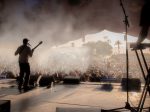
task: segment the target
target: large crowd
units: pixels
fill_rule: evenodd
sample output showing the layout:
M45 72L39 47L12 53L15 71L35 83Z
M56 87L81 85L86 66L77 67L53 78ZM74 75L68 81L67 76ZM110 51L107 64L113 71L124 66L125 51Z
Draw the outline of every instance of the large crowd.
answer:
M81 81L89 81L93 82L108 81L120 82L122 79L126 77L126 60L125 55L115 55L117 56L113 56L109 59L102 61L96 61L99 63L95 63L89 66L86 71L74 70L68 72L62 71L64 70L52 72L50 70L48 71L45 70L45 71L38 69L38 71L34 70L31 71L31 76L38 75L46 76L50 76L54 77L55 80L59 82L60 81L62 81L64 77L69 75L74 77L76 76L80 77ZM15 78L19 76L18 73L18 65L13 63L14 64L10 65L6 63L1 63L0 66L0 79L5 78ZM135 57L135 55L129 57L129 78L138 78L142 80L140 81L143 81L143 77L137 60ZM150 62L150 60L148 60L148 65ZM34 66L36 66L35 64Z

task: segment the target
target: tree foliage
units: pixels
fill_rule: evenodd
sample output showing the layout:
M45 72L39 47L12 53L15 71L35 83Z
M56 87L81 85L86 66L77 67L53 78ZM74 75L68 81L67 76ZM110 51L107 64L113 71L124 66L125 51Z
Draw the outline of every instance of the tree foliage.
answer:
M105 56L113 54L112 53L112 46L107 42L97 41L99 42L89 42L83 45L86 46L89 48L90 48L92 54L94 55Z

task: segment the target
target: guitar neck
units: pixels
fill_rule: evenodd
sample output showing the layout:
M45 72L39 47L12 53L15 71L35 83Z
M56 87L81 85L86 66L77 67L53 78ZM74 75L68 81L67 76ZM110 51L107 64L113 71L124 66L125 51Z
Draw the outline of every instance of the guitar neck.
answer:
M41 44L39 44L32 49L33 50L34 50Z

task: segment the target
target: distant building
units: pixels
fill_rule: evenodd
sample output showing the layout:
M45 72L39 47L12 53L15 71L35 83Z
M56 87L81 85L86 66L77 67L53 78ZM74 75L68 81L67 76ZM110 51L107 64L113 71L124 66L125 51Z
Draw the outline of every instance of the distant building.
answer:
M125 40L124 33L117 33L106 30L103 30L103 31L93 34L88 34L83 37L76 40L72 40L64 44L58 46L58 48L61 47L81 47L85 44L89 42L96 42L100 41L107 42L113 47L113 54L125 54L126 52L126 44ZM128 43L129 43L132 43L136 42L137 38L137 37L132 36L128 35ZM115 42L118 41L122 44L119 45L119 51L118 53L118 48L116 44L115 46ZM148 49L144 50L145 53L150 53L150 50ZM131 50L130 45L128 44L128 46L129 52ZM145 38L144 43L146 43L149 41L146 39Z

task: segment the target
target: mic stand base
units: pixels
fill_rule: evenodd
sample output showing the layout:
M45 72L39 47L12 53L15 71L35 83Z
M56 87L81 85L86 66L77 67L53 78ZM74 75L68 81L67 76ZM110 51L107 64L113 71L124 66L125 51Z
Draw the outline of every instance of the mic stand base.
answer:
M131 107L129 103L127 102L126 101L125 107L122 107L108 110L101 109L101 112L122 112L122 110L130 110L132 112L137 112L135 109L135 107Z

